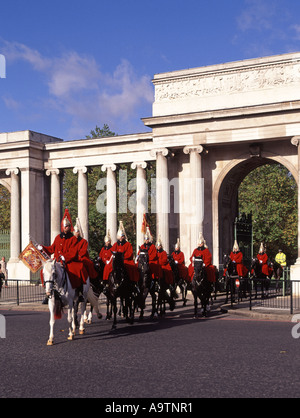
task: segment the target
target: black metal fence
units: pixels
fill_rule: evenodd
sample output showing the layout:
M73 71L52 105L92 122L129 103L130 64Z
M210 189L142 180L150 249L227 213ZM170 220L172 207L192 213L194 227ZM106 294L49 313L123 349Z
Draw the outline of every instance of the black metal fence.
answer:
M228 287L224 289L228 294L228 303L236 307L249 307L250 310L257 308L282 311L289 311L290 314L300 310L300 280L294 280L282 279L278 280L272 279L265 279L257 280L250 278L245 279L233 278L226 283Z
M300 310L300 280L293 280L285 279L277 280L273 279L269 280L267 279L259 280L233 278L227 282L222 279L218 287L216 294L216 298L224 298L228 292L228 299L227 303L232 305L232 307L254 309L259 308L271 310L276 310L287 311L292 314ZM32 282L25 280L7 280L7 286L3 283L0 299L0 304L41 303L45 297L45 289L38 281Z
M22 303L29 303L42 302L45 297L45 290L43 286L37 282L33 283L27 280L8 280L7 285L3 284L1 291L0 302L11 303L17 303L18 305Z

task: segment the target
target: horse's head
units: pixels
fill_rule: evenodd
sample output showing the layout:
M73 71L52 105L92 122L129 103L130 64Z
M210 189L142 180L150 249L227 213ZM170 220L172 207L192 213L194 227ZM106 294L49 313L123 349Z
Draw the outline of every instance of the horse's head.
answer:
M47 296L51 296L54 286L56 278L56 261L55 259L53 260L48 260L44 263L43 270L43 275L45 288L46 294Z
M223 257L223 266L224 268L228 268L228 265L231 260L228 254L224 254Z
M142 272L147 272L149 268L149 254L147 249L140 249L140 251L138 259L138 269Z
M194 260L194 266L195 278L198 279L200 278L204 269L203 263L204 264L202 257L195 257Z

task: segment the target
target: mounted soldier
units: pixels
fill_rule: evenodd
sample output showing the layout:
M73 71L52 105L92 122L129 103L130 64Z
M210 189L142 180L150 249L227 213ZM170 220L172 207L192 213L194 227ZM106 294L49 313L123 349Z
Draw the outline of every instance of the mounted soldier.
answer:
M175 249L172 254L172 256L178 268L179 277L184 280L187 281L189 281L188 269L185 265L185 257L183 252L181 251L180 246L180 241L178 237L177 242L175 245Z
M216 279L215 268L212 264L212 256L207 246L204 238L201 232L200 234L199 234L198 243L198 247L194 250L192 255L190 258L191 263L188 269L188 273L191 281L193 280L194 272L194 258L197 257L201 257L203 260L203 265L205 268L207 275L208 282L215 283Z
M248 269L246 267L243 263L243 255L239 248L239 246L236 240L235 240L232 251L230 255L230 258L233 263L235 263L238 276L242 278L244 278L246 277L248 273Z
M108 230L107 234L104 239L104 245L101 249L99 255L99 257L104 266L103 273L103 280L106 284L112 271L112 261L113 257L111 241L110 230Z
M56 236L52 245L48 246L38 246L38 249L43 250L49 255L53 255L57 262L59 262L63 265L67 272L72 286L75 289L80 287L84 282L85 284L88 277L88 273L82 261L78 261L78 250L77 246L78 242L76 237L73 234L74 229L68 209L66 209L61 223L61 233Z
M258 255L257 253L257 258L261 264L262 272L266 277L271 277L273 271L271 267L269 267L268 261L268 257L263 243L261 243L260 247Z
M174 277L172 269L169 263L167 253L163 248L161 237L159 235L159 237L156 244L158 259L159 264L162 269L166 284L172 286L174 283Z
M139 255L141 251L146 250L147 250L149 259L149 267L151 271L152 278L153 280L157 280L161 278L162 276L162 270L159 264L159 260L156 247L153 243L153 238L150 231L149 227L146 227L146 232L144 236L144 243L140 248L138 254L136 258L136 262L138 261Z
M119 252L123 253L124 257L124 263L129 279L133 282L137 283L139 280L139 273L137 267L134 262L133 257L133 251L132 244L128 242L124 226L122 221L120 221L118 230L117 235L117 241L110 250L113 252Z
M76 218L76 223L74 227L74 232L73 230L74 235L77 239L77 248L78 254L77 256L79 261L83 263L86 270L90 279L95 279L99 276L98 275L97 271L96 271L93 263L89 256L88 247L88 242L84 237L83 231L80 222L79 218Z

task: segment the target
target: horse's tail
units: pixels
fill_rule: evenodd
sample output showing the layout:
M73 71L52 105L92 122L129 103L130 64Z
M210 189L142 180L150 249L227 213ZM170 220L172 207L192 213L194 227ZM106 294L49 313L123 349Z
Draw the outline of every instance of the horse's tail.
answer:
M87 295L87 299L96 311L98 314L99 310L98 303L98 298L94 293L92 287L89 287Z
M63 312L63 305L62 301L60 297L55 297L54 312L54 319L56 320L61 319Z

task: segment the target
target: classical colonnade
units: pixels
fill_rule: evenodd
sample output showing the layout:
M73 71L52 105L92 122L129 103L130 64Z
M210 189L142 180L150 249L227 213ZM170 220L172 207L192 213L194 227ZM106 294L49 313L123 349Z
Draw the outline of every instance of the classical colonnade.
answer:
M161 238L167 253L173 244L169 242L169 224L171 207L174 209L171 199L170 187L179 188L177 178L170 182L168 168L168 159L172 157L172 151L166 148L154 148L149 151L150 156L156 161L155 196L155 209L157 220L157 233ZM203 190L202 173L201 154L205 149L200 145L195 146L186 146L181 150L184 154L189 156L191 177L188 185L191 198L187 205L189 218L192 223L192 243L196 245L199 234L203 229L203 211L202 206ZM6 175L10 177L11 205L11 260L16 260L22 250L21 209L21 183L22 171L18 168L6 169ZM136 170L136 229L137 245L141 245L144 240L142 230L143 215L148 212L148 198L149 192L146 177L148 162L144 161L136 161L131 163L131 169ZM45 175L50 178L50 197L49 201L50 209L50 240L52 243L56 235L60 233L60 226L62 214L62 174L64 169L53 168L45 170ZM116 239L118 226L117 217L118 206L116 164L101 164L101 170L106 173L106 231L109 230L113 240ZM85 237L88 241L89 229L88 215L89 211L88 196L88 180L89 166L77 166L73 168L73 174L78 176L78 214ZM178 194L179 189L173 193Z

